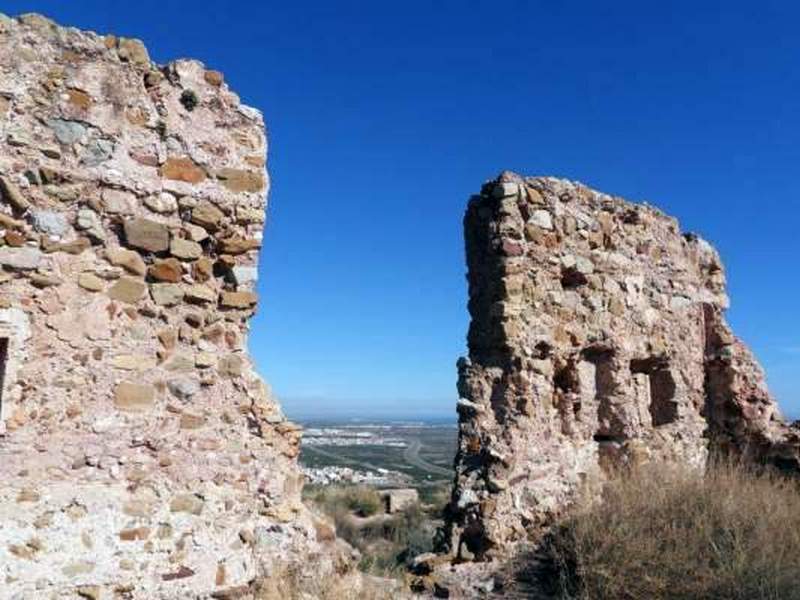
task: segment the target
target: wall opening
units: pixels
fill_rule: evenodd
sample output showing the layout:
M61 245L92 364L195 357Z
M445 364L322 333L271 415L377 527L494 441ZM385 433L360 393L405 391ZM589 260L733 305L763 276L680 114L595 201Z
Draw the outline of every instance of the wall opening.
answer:
M677 386L667 360L662 357L651 357L644 359L636 359L631 361L631 372L635 374L639 373L648 374L650 398L649 410L651 415L653 426L657 427L669 424L678 420L678 404L676 400Z
M563 405L562 403L566 400L571 401L571 408L574 416L577 417L581 411L580 384L578 372L574 361L570 360L563 364L557 362L553 382L554 388L560 397L559 405Z

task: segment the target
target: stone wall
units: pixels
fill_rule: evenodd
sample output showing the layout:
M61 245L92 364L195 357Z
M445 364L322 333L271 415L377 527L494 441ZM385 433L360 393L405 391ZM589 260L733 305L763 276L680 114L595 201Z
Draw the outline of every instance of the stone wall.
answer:
M258 300L254 290L268 184L265 168L266 140L261 113L241 104L219 73L189 59L157 67L140 41L61 28L37 14L11 19L0 15L0 340L6 350L0 406L0 598L152 598L239 597L252 581L307 551L314 542L313 526L300 505L301 480L296 464L300 430L284 418L247 356L247 329Z
M786 469L797 470L797 432L783 421L765 385L763 372L745 346L733 336L722 315L728 305L723 267L717 252L697 235L681 234L677 221L651 206L630 203L571 182L550 178L525 178L506 172L471 199L464 221L469 278L469 358L459 360L460 428L455 484L444 544L462 558L486 558L503 552L516 542L534 537L582 493L592 493L610 471L632 464L674 462L704 468L711 448L721 448Z

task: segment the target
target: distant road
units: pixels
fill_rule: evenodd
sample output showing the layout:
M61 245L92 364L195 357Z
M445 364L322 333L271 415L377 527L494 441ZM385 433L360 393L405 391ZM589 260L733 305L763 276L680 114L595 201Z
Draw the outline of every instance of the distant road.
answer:
M403 456L405 462L429 473L449 478L453 477L453 471L433 464L425 460L419 456L419 452L422 447L420 440L414 440L404 449ZM314 445L303 446L303 449L334 460L339 464L343 463L352 466L356 465L371 470L379 470L378 466L369 462L352 460L350 457L345 458L330 451Z
M405 448L403 456L406 462L428 472L446 477L450 477L454 474L452 470L443 468L426 461L419 456L419 452L422 446L421 442L418 440L414 440L410 445Z

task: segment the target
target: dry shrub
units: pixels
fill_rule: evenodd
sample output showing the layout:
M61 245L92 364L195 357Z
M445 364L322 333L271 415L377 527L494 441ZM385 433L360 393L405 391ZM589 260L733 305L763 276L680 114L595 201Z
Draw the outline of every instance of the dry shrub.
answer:
M382 510L383 504L379 493L374 489L366 486L343 485L339 486L330 486L318 488L311 488L304 493L306 497L327 514L333 516L347 512L355 513L362 517L369 517L376 514Z
M378 490L364 486L342 485L334 486L315 487L304 491L305 499L334 522L336 536L345 541L360 552L359 570L369 574L399 578L404 574L407 564L415 556L432 550L435 526L419 504L414 504L394 514L384 514L384 503Z
M630 600L673 599L789 600L800 599L800 497L796 483L722 461L703 474L675 467L650 465L636 472L621 476L607 487L603 502L578 510L553 533L551 547L560 575L560 591L563 598Z

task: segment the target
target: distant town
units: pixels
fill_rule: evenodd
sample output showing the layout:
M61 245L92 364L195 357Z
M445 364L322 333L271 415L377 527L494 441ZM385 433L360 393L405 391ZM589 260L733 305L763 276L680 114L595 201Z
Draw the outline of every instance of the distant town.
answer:
M422 487L440 484L451 479L452 463L456 448L457 426L454 422L397 421L341 422L311 420L301 423L305 426L300 464L309 484L326 485L345 483L360 484L384 488L399 487Z

